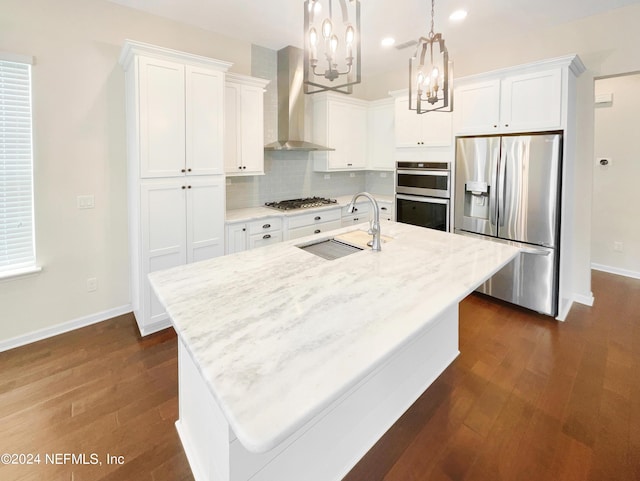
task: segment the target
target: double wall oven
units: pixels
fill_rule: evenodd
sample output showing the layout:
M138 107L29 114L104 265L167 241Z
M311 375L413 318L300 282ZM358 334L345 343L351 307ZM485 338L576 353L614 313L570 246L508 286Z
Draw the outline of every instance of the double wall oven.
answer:
M449 162L397 162L396 177L396 221L444 231L450 231L451 171Z

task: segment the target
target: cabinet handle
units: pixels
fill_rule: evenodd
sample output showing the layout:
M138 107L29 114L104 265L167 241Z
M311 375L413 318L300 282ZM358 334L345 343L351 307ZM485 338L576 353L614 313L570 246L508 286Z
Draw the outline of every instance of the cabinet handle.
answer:
M386 211L387 209L387 207L380 207L381 210Z
M354 207L353 212L357 212L358 210L359 209Z
M181 189L184 189L182 190L186 189L186 186L182 185L184 186L181 186Z
M271 225L269 224L264 224L262 227L263 229L267 229L271 227Z
M242 166L238 166L238 169L241 170L242 168Z
M354 164L351 163L347 163L347 166L351 166Z
M317 216L313 219L316 221L322 220L321 219L321 217L319 216Z
M193 169L189 168L188 167L187 172L191 172L192 170Z
M188 185L187 188L190 189L193 187L190 185Z
M182 170L181 168L181 172L184 173L187 171L183 168Z
M314 232L314 234L317 234L321 232L321 230L320 229L316 229Z
M246 228L243 228L242 231L245 232L246 230Z
M243 166L242 169L246 169L246 166Z
M271 238L271 235L269 234L265 234L263 237L263 239L267 239Z
M509 124L505 124L505 127L509 127Z
M497 128L497 125L495 124L492 126L495 128Z
M354 218L354 221L357 221L355 222L359 221L359 218L355 217L357 218Z

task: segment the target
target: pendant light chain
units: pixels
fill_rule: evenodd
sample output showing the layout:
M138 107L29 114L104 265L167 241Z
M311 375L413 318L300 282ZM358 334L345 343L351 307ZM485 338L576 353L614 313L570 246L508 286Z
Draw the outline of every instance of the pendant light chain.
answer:
M431 38L435 35L434 30L434 6L435 0L431 0L431 25L430 36Z

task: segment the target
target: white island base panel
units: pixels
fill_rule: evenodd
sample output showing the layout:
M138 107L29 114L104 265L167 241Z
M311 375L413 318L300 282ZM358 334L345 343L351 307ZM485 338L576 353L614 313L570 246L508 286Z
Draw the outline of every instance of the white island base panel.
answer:
M393 355L383 361L371 372L274 449L263 453L253 453L246 450L236 437L184 345L179 341L179 419L176 426L196 481L340 481L379 439L421 395L458 355L458 305L454 305L443 312Z

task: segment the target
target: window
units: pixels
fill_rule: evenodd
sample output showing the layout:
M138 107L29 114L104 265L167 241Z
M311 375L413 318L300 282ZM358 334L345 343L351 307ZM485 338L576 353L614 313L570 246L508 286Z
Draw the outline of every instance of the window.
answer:
M36 271L34 237L32 134L31 87L31 59L0 54L0 278Z

